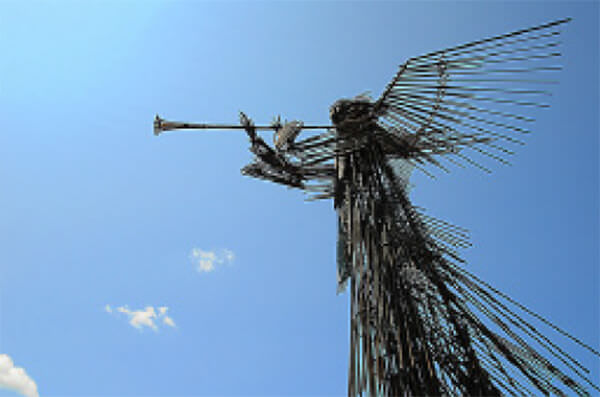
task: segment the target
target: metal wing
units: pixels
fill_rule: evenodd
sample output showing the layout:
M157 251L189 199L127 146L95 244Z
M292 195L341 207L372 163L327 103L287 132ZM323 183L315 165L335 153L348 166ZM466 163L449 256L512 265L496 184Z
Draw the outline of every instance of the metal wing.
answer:
M416 163L431 163L447 171L442 158L462 167L466 163L490 172L478 158L485 157L507 164L505 156L513 154L506 144L523 144L519 136L529 132L526 125L534 120L520 113L524 107L548 107L541 99L549 95L548 86L557 82L546 79L546 75L562 68L554 63L560 55L558 49L561 26L571 19L563 19L542 25L469 43L411 58L403 64L380 98L374 103L380 126L391 132L412 140L415 148L412 161Z

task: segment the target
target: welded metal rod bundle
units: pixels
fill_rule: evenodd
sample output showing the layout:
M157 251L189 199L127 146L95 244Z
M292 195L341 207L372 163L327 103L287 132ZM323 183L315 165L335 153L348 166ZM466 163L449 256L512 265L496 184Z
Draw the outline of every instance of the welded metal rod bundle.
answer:
M596 355L600 353L466 270L458 250L470 245L467 230L425 214L423 209L412 204L409 197L410 176L414 168L432 176L431 166L447 173L452 166L474 166L489 173L488 161L506 164L534 120L527 113L528 108L549 106L541 100L550 94L548 87L555 83L546 76L561 69L557 64L560 29L569 19L565 19L411 58L403 65L377 101L364 96L336 101L330 109L333 126L306 126L299 122L256 127L242 112L239 126L168 122L156 116L154 134L173 129L245 129L256 159L241 170L243 174L304 190L311 199L332 199L338 216L337 266L339 292L349 288L351 308L348 395L422 396L427 395L589 395L589 389L600 390L584 367L553 340L532 325L534 320ZM275 130L275 147L269 146L255 131ZM328 130L323 133L297 140L300 131L311 128Z

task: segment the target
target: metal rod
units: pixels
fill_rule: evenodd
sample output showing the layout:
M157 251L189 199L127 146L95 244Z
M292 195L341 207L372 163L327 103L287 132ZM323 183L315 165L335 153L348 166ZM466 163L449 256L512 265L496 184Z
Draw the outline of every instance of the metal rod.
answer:
M240 129L245 129L246 126L235 124L214 124L194 123L171 121L165 120L156 115L154 121L154 135L158 136L162 132L171 130L188 129L225 129L229 130ZM329 125L303 125L301 129L331 129L336 127ZM276 130L275 126L256 125L251 127L257 130Z

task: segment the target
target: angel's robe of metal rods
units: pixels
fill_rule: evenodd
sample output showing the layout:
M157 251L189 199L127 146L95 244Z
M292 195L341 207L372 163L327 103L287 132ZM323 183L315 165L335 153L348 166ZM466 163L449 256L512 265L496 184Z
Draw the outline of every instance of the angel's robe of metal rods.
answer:
M184 128L243 128L249 136L255 160L243 168L241 173L307 191L313 199L333 199L338 218L337 258L339 291L349 287L351 305L348 395L470 395L589 394L589 388L600 390L589 378L588 370L528 322L534 318L598 356L598 352L465 270L456 249L470 245L466 230L427 215L409 200L409 176L415 167L430 176L429 165L447 172L448 163L462 167L468 164L486 171L485 158L503 162L512 153L508 146L522 144L519 135L528 132L525 125L534 120L518 109L548 106L538 101L540 96L548 95L546 76L561 68L556 65L559 30L568 19L543 25L408 59L376 102L365 96L337 101L331 108L332 126L305 126L300 122L282 123L278 120L269 126L256 126L242 112L240 127L168 122L157 117L154 132ZM258 129L275 129L273 148L256 133ZM327 128L327 132L296 141L301 131L311 128Z

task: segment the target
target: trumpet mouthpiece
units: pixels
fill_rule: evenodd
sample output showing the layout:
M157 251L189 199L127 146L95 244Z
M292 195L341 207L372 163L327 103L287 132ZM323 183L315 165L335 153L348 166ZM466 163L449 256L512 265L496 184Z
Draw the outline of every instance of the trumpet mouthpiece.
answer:
M157 114L155 117L153 125L154 128L153 129L154 135L157 136L163 131L162 124L163 120Z

